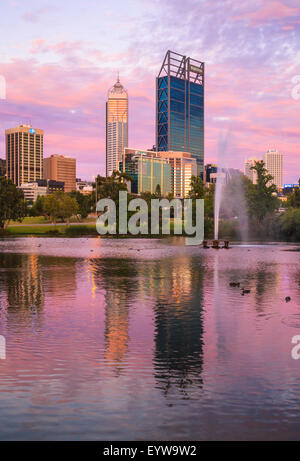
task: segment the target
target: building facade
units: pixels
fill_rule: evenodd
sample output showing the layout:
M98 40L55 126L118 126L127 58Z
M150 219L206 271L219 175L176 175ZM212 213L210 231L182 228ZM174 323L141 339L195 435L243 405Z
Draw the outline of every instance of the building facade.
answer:
M244 165L244 172L245 176L249 178L253 184L257 184L257 173L256 171L251 169L255 164L255 162L259 162L260 160L256 157L251 157L247 159L246 158Z
M216 182L212 180L216 177L217 171L217 165L215 164L207 164L205 165L204 178L204 183L211 183Z
M25 199L31 201L35 202L38 196L42 196L50 194L59 191L64 192L64 184L65 183L53 180L40 179L36 181L28 183L24 183L19 186L20 189L23 190Z
M158 151L178 151L191 153L197 162L197 174L203 176L204 148L204 63L168 50L156 81L156 147Z
M283 155L279 152L277 150L273 149L274 150L269 150L264 154L264 158L263 159L265 163L265 166L268 171L268 173L272 175L274 179L270 182L274 184L275 184L278 189L282 188L283 163Z
M164 196L172 192L171 181L171 169L167 159L158 156L158 153L151 151L143 151L129 148L125 148L123 154L122 162L120 162L120 171L127 173L133 178L131 185L131 193L136 194L140 194L143 192L158 193Z
M118 170L120 160L121 162L124 148L128 146L128 95L127 91L120 82L118 77L118 79L114 86L108 91L108 99L106 105L106 176L110 176L114 170Z
M192 158L191 154L186 152L166 151L162 151L157 154L161 157L167 159L170 166L171 191L175 199L176 198L183 198L188 197L189 192L191 189L191 182L192 176L197 176L197 163L195 158Z
M77 178L76 181L76 191L77 191L84 195L91 195L94 189L92 183L87 181L82 180L79 178Z
M48 158L44 158L44 179L48 179L61 182L64 182L64 192L70 192L76 189L76 159L63 156L64 155L52 155Z
M44 130L36 129L29 125L24 124L17 127L5 130L6 144L6 172L8 179L10 179L18 186L24 183L35 181L43 178L43 144Z
M45 196L47 193L47 186L43 186L38 184L38 182L30 182L28 183L24 183L19 186L19 190L20 189L23 191L25 200L34 202L37 200L38 196Z

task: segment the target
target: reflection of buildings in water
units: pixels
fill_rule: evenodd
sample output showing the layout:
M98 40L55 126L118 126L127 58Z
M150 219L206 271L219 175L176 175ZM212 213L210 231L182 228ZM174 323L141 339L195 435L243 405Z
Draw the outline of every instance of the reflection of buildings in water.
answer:
M45 302L45 292L59 296L68 296L76 290L76 260L69 258L57 258L40 256L35 254L11 254L8 253L0 255L0 266L7 268L4 272L6 291L7 306L10 314L15 311L18 313L18 322L23 323L29 321L38 319ZM49 268L51 270L41 270ZM55 270L52 269L54 265Z
M121 364L125 358L128 349L129 333L128 335L129 321L129 310L126 301L126 294L124 297L124 292L119 293L115 291L109 291L106 295L106 308L105 331L105 358L110 364L117 365Z
M20 306L25 308L34 306L34 307L38 308L42 307L44 300L44 296L41 271L39 265L39 258L36 254L29 255L1 254L1 265L8 269L5 273L6 277L7 299L8 307L11 308Z
M137 268L134 261L123 259L113 259L93 259L89 261L94 275L92 278L94 284L105 291L105 357L109 364L113 365L119 374L121 371L121 366L125 359L128 350L129 334L129 308L130 304L133 300L133 293L136 292L136 282Z
M203 329L202 325L203 269L198 259L188 258L165 260L156 263L155 272L158 284L152 288L156 291L155 318L155 356L154 363L157 382L167 395L173 386L178 388L188 397L188 388L196 383L200 388L202 384L201 375L203 358L202 353L203 343L202 339Z
M39 264L39 256L32 254L33 255L10 254L0 254L0 265L6 269L3 274L6 293L6 299L8 314L16 313L18 317L7 315L7 325L11 322L19 326L29 323L35 322L38 318L44 303L44 295L41 270Z
M154 363L157 381L166 393L174 385L182 391L187 393L187 387L195 382L201 385L202 357L202 295L203 270L198 258L194 260L187 257L182 258L141 261L122 259L93 259L89 262L95 275L94 280L96 286L105 290L106 309L105 334L106 348L105 355L109 363L114 365L119 373L127 354L129 338L129 316L130 306L138 300L146 298L148 303L153 301L155 317L155 352Z
M45 268L49 268L51 270L45 270L43 274L43 280L45 292L58 297L66 297L70 298L77 292L77 284L76 277L78 273L77 269L78 259L74 258L52 257L44 256L40 256L40 262Z

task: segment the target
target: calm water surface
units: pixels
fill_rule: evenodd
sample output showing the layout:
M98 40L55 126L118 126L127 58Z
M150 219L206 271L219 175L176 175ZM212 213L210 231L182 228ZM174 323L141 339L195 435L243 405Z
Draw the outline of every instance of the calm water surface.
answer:
M300 252L287 251L293 246L277 245L255 246L236 246L229 250L207 250L182 245L183 241L129 240L27 238L23 239L0 240L0 334L6 338L6 360L0 360L0 439L9 440L129 440L290 439L300 439L300 361L291 358L292 336L300 334ZM252 291L242 296L240 288L228 286L234 280ZM285 303L285 296L290 296L292 301Z

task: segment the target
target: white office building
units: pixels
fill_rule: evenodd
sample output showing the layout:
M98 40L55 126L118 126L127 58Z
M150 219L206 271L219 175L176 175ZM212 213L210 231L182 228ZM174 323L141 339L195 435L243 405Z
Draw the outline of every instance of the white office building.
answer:
M39 196L43 196L47 195L47 185L45 186L41 186L36 182L31 182L29 183L24 183L19 186L19 190L20 189L23 191L25 200L27 201L31 201L35 202L38 197Z
M245 160L244 167L244 174L250 179L253 184L257 184L257 173L256 171L251 169L255 164L255 162L257 162L261 160L256 157L249 157L249 158Z
M128 147L128 95L127 91L123 86L118 79L114 86L110 90L108 94L108 99L106 105L106 176L110 176L114 170L119 170L119 163L122 159L123 151L125 147Z
M278 189L283 187L282 186L283 163L283 156L281 153L274 149L270 150L268 150L264 155L263 159L265 163L265 166L268 171L268 173L272 175L274 179L271 182L276 185Z

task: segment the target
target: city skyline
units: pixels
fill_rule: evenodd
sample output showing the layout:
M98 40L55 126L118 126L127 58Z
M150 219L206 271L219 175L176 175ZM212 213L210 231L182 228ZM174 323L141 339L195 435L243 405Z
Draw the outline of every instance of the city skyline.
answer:
M205 163L217 162L218 137L223 130L230 132L230 165L242 169L245 157L260 156L272 147L285 154L283 183L298 181L297 162L299 129L296 124L300 101L292 95L296 85L292 80L300 71L300 56L298 51L299 9L295 1L275 1L255 2L251 5L241 5L235 1L226 3L226 11L221 7L221 3L197 2L189 1L185 8L180 2L163 1L160 6L149 2L117 2L107 11L103 5L91 0L71 10L71 2L63 5L54 0L50 7L47 2L27 2L25 5L15 0L5 4L2 8L6 22L2 24L4 35L11 44L9 49L4 42L0 45L0 74L5 76L7 87L6 100L0 100L0 158L4 157L5 149L4 130L30 118L33 126L46 127L44 156L59 153L78 159L78 176L88 178L96 172L105 175L105 102L107 93L119 69L121 79L130 94L130 117L129 138L131 147L145 149L155 144L155 78L168 48L206 62L205 141ZM100 37L98 21L102 14L106 20ZM72 27L59 18L70 14ZM14 32L7 25L13 20L15 25ZM53 33L53 23L56 27L55 37Z

